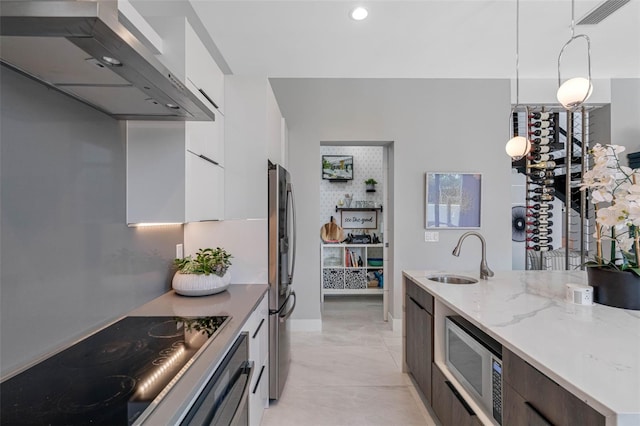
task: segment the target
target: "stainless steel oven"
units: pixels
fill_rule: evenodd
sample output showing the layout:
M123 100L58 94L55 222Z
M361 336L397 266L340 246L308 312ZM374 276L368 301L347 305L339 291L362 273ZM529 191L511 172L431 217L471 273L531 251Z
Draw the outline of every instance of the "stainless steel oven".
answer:
M248 342L246 333L242 333L236 340L231 348L180 424L185 425L249 426L249 406L248 401L249 389L254 366L253 361L248 361Z

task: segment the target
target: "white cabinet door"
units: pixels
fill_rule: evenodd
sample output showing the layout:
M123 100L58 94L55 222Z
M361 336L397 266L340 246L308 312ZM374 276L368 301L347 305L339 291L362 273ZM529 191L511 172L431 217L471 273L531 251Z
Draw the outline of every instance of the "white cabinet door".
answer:
M190 25L186 24L186 76L198 90L202 90L219 111L224 111L224 75L215 62L204 45Z
M186 145L187 149L196 154L203 155L212 160L220 166L224 166L224 118L221 114L217 114L215 122L186 122Z
M224 195L223 191L224 185L224 170L220 167L190 152L186 152L186 222L191 222L213 220L222 220L224 212Z
M181 123L167 122L127 121L127 224L148 223L184 223L185 211L185 157L184 144L180 141L184 139L184 127Z
M249 359L254 362L254 370L251 381L249 392L249 424L252 426L260 426L264 408L268 406L269 400L268 388L269 378L268 347L268 304L267 297L265 296L242 329L248 333L249 343Z

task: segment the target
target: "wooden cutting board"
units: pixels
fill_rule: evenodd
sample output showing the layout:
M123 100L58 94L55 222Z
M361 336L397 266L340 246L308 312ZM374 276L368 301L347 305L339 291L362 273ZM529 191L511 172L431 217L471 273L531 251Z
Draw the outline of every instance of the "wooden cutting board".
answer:
M324 242L340 242L344 240L344 233L341 227L335 223L334 217L331 216L330 222L325 224L321 228L321 237Z

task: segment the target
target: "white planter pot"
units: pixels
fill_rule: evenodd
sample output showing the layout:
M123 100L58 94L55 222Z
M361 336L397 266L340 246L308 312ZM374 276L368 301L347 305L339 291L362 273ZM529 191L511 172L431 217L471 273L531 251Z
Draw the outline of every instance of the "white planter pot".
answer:
M222 278L214 274L205 275L191 274L183 274L177 271L172 281L172 286L176 293L187 296L201 296L215 294L224 291L230 284L231 276L228 270Z

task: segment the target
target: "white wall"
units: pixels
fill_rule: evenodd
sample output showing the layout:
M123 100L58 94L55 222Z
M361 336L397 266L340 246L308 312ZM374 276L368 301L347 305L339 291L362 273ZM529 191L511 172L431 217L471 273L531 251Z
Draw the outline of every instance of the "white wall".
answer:
M289 128L289 169L297 189L299 253L297 266L305 278L297 283L298 305L293 318L320 319L320 286L318 225L320 174L317 170L321 141L339 140L345 141L380 140L393 141L393 178L389 190L394 201L393 215L394 241L390 241L393 261L393 304L390 308L394 318L401 317L401 270L436 268L477 272L480 259L480 243L476 240L467 241L459 259L450 254L463 231L440 230L440 243L424 243L424 173L429 170L444 171L479 172L483 173L482 229L488 244L488 263L495 270L511 270L510 183L511 162L504 152L510 103L509 80L385 79L270 79L273 89Z
M322 179L320 181L320 201L319 228L329 221L332 215L338 225L341 221L341 213L334 211L339 199L345 201L345 194L351 194L353 199L351 207L356 207L356 201L365 201L378 203L384 207L383 190L384 175L383 162L383 154L384 148L380 146L321 146L320 155L353 155L353 180L342 182L334 182ZM376 192L368 193L364 181L370 178L377 180ZM369 230L370 234L375 233L379 235L382 221L382 214L378 214L378 229ZM318 157L318 173L320 173L320 167L321 157ZM354 233L346 228L345 233L350 232Z
M229 269L232 284L264 284L268 282L268 228L267 219L256 219L254 220L227 220L219 222L200 222L185 224L184 232L185 255L193 255L199 248L216 247L222 247L233 255L232 264Z
M611 84L611 144L624 145L627 147L627 152L635 152L640 151L640 79L612 79Z

